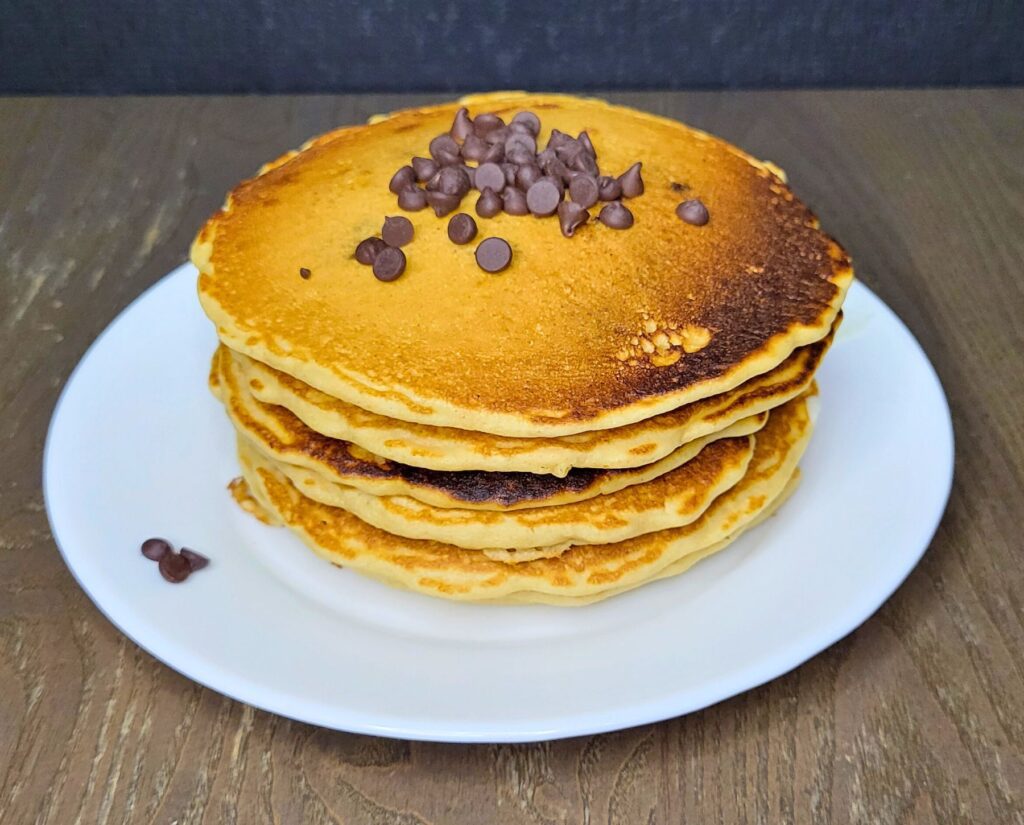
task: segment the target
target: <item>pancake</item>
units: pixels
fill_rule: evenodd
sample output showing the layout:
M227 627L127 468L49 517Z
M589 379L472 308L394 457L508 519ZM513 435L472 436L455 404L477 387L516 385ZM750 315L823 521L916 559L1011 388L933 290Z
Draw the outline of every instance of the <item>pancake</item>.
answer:
M513 265L496 277L476 266L472 246L456 246L430 209L407 214L416 230L404 276L383 284L351 256L359 241L379 231L384 216L399 213L387 183L394 172L450 127L457 103L401 111L372 124L336 130L264 167L259 176L239 185L201 231L192 247L202 305L226 345L347 403L395 419L516 437L550 437L621 427L729 390L779 365L792 351L826 337L853 276L848 257L767 163L759 162L727 143L674 121L593 100L568 96L501 93L467 98L471 113L537 111L543 119L542 143L551 129L590 132L603 169L619 172L641 159L647 191L628 202L636 224L624 232L594 221L566 240L556 221L502 214L481 223L481 234L506 238L514 253ZM707 226L691 227L674 214L683 192L706 203L712 217Z
M649 534L614 544L574 547L556 557L515 564L492 560L482 553L436 542L405 539L372 527L346 511L321 504L305 497L256 452L244 445L240 454L244 476L254 496L271 515L287 526L324 559L398 587L455 600L503 600L516 593L519 601L542 601L554 596L583 599L650 581L687 556L732 537L766 511L788 485L813 428L807 401L803 396L778 409L758 436L755 454L743 479L714 502L699 519L684 527Z
M570 544L598 544L620 541L642 534L684 525L698 518L711 502L743 477L754 450L754 435L720 439L704 444L695 457L679 467L644 484L634 485L607 495L569 504L510 511L494 511L435 507L405 496L375 496L354 488L325 481L321 476L290 464L272 462L274 468L306 496L329 506L343 508L370 524L388 532L409 538L433 540L469 549L549 547Z
M649 464L667 456L686 443L731 426L738 421L773 408L806 390L833 338L834 329L826 338L796 350L781 364L765 374L750 379L734 389L625 427L552 438L508 438L484 433L398 421L359 408L325 394L281 372L238 353L232 353L253 396L264 403L285 407L317 433L353 443L380 457L408 465L443 471L469 470L544 473L564 476L573 467L617 469Z
M324 484L341 484L375 496L407 496L435 507L492 510L513 510L569 504L616 492L632 485L647 482L693 459L707 443L718 439L747 435L760 429L767 419L767 413L745 418L721 431L688 443L658 461L641 467L617 470L574 469L563 477L526 473L466 471L442 472L403 465L377 457L354 445L314 433L286 409L256 401L239 380L237 363L223 350L218 350L212 372L216 374L215 393L220 397L236 430L268 458L312 472Z

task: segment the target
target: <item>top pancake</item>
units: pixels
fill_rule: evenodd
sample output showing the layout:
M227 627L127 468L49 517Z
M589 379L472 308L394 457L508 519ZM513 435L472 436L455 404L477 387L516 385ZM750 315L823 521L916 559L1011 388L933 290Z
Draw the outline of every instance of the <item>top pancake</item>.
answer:
M774 172L728 144L673 121L597 101L566 96L503 93L468 98L469 114L535 111L542 119L541 146L552 128L591 135L603 173L618 173L640 159L647 191L628 202L637 222L622 232L593 221L566 240L556 220L504 215L479 220L480 238L496 235L507 239L515 252L511 266L498 276L478 269L471 245L457 247L447 238L446 222L427 210L407 214L415 227L406 273L394 283L381 283L351 256L359 240L379 232L384 216L401 214L387 185L392 173L451 125L457 103L403 111L365 126L337 130L280 159L232 192L225 207L206 224L193 247L202 304L226 344L337 398L396 419L519 437L548 437L623 426L731 388L776 366L796 348L826 336L853 275L847 257ZM680 199L699 196L712 218L703 228L686 225L673 212ZM662 333L677 342L666 352L645 353L643 344ZM311 279L299 278L299 267L311 269ZM472 192L460 208L472 212Z

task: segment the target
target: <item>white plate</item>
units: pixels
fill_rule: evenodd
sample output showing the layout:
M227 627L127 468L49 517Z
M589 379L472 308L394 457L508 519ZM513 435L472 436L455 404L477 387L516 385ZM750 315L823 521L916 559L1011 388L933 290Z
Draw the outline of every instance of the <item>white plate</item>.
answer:
M215 333L197 305L194 268L186 264L173 272L127 308L91 347L69 380L53 415L44 457L44 490L53 533L69 567L100 610L132 640L181 673L226 695L285 716L328 727L385 736L465 742L542 740L618 729L691 712L772 679L803 662L859 625L893 592L923 554L938 524L950 490L953 461L952 428L945 397L926 355L895 315L862 284L852 286L838 339L820 371L821 415L803 466L803 483L778 516L682 576L582 609L464 605L398 591L322 562L284 529L265 527L237 508L224 485L237 474L231 427L205 384ZM211 566L177 587L165 582L137 548L149 536L162 536L211 556Z

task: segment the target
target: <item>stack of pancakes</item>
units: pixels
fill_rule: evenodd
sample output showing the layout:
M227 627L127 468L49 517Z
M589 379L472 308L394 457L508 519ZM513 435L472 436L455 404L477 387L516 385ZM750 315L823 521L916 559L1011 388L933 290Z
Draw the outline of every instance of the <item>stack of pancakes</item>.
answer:
M327 134L269 165L235 189L192 246L201 302L220 336L210 382L235 428L243 481L235 485L236 497L260 518L287 526L327 560L397 586L455 600L584 604L681 572L773 513L793 488L815 418L815 373L829 346L853 272L847 257L787 186L778 170L717 139L664 118L569 96L501 93L464 99L471 115L493 112L508 121L520 110L540 114L546 131L588 132L604 169L643 162L644 194L628 201L636 223L624 232L591 221L565 239L556 220L502 214L479 221L480 237L501 236L513 247L513 263L498 276L479 269L470 246L455 245L430 209L406 214L416 229L402 278L381 283L351 256L358 242L378 231L384 216L400 214L387 183L393 172L449 128L459 104L408 110ZM674 210L686 198L699 198L711 215L704 226L687 225Z

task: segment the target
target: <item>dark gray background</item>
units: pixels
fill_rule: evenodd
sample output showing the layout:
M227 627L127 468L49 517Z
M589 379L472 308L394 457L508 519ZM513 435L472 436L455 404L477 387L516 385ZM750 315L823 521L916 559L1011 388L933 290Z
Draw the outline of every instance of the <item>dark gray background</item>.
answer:
M0 93L238 92L452 90L498 88L556 89L1008 84L1024 82L1024 0L976 2L845 0L705 0L634 2L511 0L429 3L353 0L0 0Z

